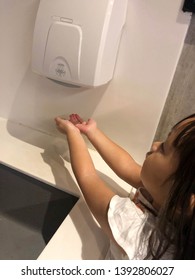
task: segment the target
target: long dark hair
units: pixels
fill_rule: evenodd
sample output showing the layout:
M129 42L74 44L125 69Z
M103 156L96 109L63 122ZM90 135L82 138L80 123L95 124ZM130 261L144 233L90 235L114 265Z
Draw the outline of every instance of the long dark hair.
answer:
M177 169L170 179L173 183L167 200L160 210L158 215L156 227L153 229L149 239L149 244L148 257L155 259L161 259L166 251L170 251L174 259L195 259L195 208L194 206L190 208L192 194L195 194L195 113L183 119L174 126L173 129L177 129L177 136L173 142L173 146L178 154L179 156L179 161ZM181 124L184 120L192 119L185 123Z

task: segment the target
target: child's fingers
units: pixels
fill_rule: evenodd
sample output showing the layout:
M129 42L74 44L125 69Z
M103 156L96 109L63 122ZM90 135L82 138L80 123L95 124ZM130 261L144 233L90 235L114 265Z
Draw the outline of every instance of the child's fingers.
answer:
M57 126L61 128L65 127L65 125L66 127L69 121L61 118L62 117L56 117L55 120Z
M77 114L71 114L69 117L69 119L72 123L76 125L77 124L79 123L83 123L83 119Z
M83 123L83 119L77 114L75 115L78 121L78 122Z
M77 124L78 122L76 115L77 114L72 114L69 116L69 120L74 124Z
M60 117L56 117L55 120L55 121L58 126L61 122L61 118Z

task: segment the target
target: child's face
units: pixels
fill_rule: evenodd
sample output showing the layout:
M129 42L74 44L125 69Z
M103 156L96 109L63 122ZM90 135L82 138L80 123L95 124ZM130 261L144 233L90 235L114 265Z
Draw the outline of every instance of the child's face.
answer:
M168 197L171 187L173 183L173 177L171 180L171 175L173 175L177 168L179 161L179 156L176 150L173 146L173 142L180 131L183 130L188 123L195 119L194 117L187 119L176 125L168 136L165 142L155 142L152 146L151 151L146 154L146 158L143 165L141 172L141 179L144 186L152 196L154 201L153 206L157 209L159 209Z
M175 172L178 164L178 155L172 144L175 138L176 134L176 129L174 129L167 138L165 142L155 142L152 146L150 152L146 153L146 158L143 165L141 173L141 179L144 186L152 196L154 201L153 206L158 209L159 209L166 199L169 193L172 183L173 183L171 179L169 180L170 176Z

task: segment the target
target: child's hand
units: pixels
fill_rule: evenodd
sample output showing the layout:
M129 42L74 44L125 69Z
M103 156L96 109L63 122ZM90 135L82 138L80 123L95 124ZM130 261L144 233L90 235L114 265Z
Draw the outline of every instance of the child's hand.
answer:
M88 119L88 121L84 121L78 114L71 114L69 117L69 121L77 127L80 131L81 132L87 136L91 133L93 133L97 127L96 122L92 119Z
M55 120L57 128L60 132L66 134L71 131L74 131L79 132L79 130L71 121L67 120L64 119L60 117L56 117Z

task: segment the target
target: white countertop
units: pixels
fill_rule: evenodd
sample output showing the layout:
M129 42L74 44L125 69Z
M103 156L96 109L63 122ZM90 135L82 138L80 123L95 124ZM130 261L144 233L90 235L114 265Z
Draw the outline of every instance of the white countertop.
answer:
M109 241L100 228L91 214L80 191L72 171L69 159L66 138L61 136L51 135L45 133L5 119L0 118L0 162L31 176L43 181L55 187L77 196L79 200L65 219L45 248L41 253L38 259L54 259L58 260L63 259L75 260L104 259L109 246ZM130 186L117 177L101 158L96 151L89 149L89 151L100 176L111 186L115 188L120 193L125 195L132 190Z

